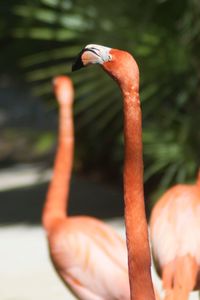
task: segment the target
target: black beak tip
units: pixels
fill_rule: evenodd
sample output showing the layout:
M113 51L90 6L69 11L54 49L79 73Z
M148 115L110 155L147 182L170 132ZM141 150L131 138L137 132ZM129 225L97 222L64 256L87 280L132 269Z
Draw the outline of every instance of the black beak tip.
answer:
M72 66L72 72L80 69L84 67L81 56L82 56L83 51L82 50L76 58Z

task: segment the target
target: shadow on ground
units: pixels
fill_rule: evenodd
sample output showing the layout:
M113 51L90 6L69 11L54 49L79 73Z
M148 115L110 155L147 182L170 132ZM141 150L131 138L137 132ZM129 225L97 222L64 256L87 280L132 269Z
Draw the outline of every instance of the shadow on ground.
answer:
M100 218L109 218L118 217L123 215L123 200L121 191L112 188L108 186L93 182L88 181L87 179L74 177L72 180L70 195L69 211L70 215L76 215L84 214L94 216ZM0 224L25 223L41 223L41 215L48 183L44 183L31 186L0 192Z

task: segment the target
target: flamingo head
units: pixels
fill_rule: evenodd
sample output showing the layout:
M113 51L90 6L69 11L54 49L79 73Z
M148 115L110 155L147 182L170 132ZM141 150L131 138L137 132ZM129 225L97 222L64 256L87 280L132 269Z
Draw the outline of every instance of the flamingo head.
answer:
M58 102L62 105L71 104L73 101L74 95L74 91L72 82L70 78L66 76L58 76L53 79L53 86L56 97Z
M102 46L94 44L89 44L80 52L75 61L72 67L72 71L74 71L89 65L94 64L100 64L105 71L115 80L116 80L122 89L131 87L138 86L139 78L139 72L137 64L131 54L125 51L120 50ZM134 82L138 83L135 86Z

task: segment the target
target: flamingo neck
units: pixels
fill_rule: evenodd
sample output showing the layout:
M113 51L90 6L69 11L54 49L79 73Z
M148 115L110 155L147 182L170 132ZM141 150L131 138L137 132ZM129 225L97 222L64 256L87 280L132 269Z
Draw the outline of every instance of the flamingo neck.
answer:
M125 212L125 219L128 254L129 276L131 294L131 300L155 300L150 270L150 253L148 237L148 230L145 212L143 185L143 164L142 141L142 118L138 91L138 87L131 87L130 90L124 89L122 85L124 113L124 135L125 149L124 172L124 190Z
M66 213L68 202L70 183L71 173L73 161L74 138L73 119L71 105L64 104L60 106L59 119L59 133L57 150L55 159L54 163L53 176L50 183L48 190L45 204L43 214L43 222L45 229L49 230L56 221L62 219L66 217Z

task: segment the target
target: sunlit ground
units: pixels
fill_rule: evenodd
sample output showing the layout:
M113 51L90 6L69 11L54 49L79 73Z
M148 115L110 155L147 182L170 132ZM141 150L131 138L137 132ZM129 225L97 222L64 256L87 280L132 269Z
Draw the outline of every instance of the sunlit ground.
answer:
M49 259L45 235L43 230L40 225L24 225L19 223L10 225L6 225L4 217L3 220L3 224L0 228L0 284L0 300L57 300L55 299L63 300L71 300L75 299L69 292L57 276L53 268ZM28 185L38 180L37 172L30 168L17 169L18 176L16 178L14 168L12 171L13 180L9 175L10 171L0 173L0 190L2 195L3 190L7 188L11 189L24 183L25 178ZM124 237L124 226L122 218L110 218L108 222L110 224ZM161 283L155 272L154 268L152 271L155 284L161 293ZM194 293L190 296L190 300L198 299L198 293ZM49 177L48 172L39 180L44 181ZM13 203L18 203L17 199L12 199ZM6 181L6 176L11 180ZM14 209L17 210L17 204ZM19 210L22 209L19 205Z

